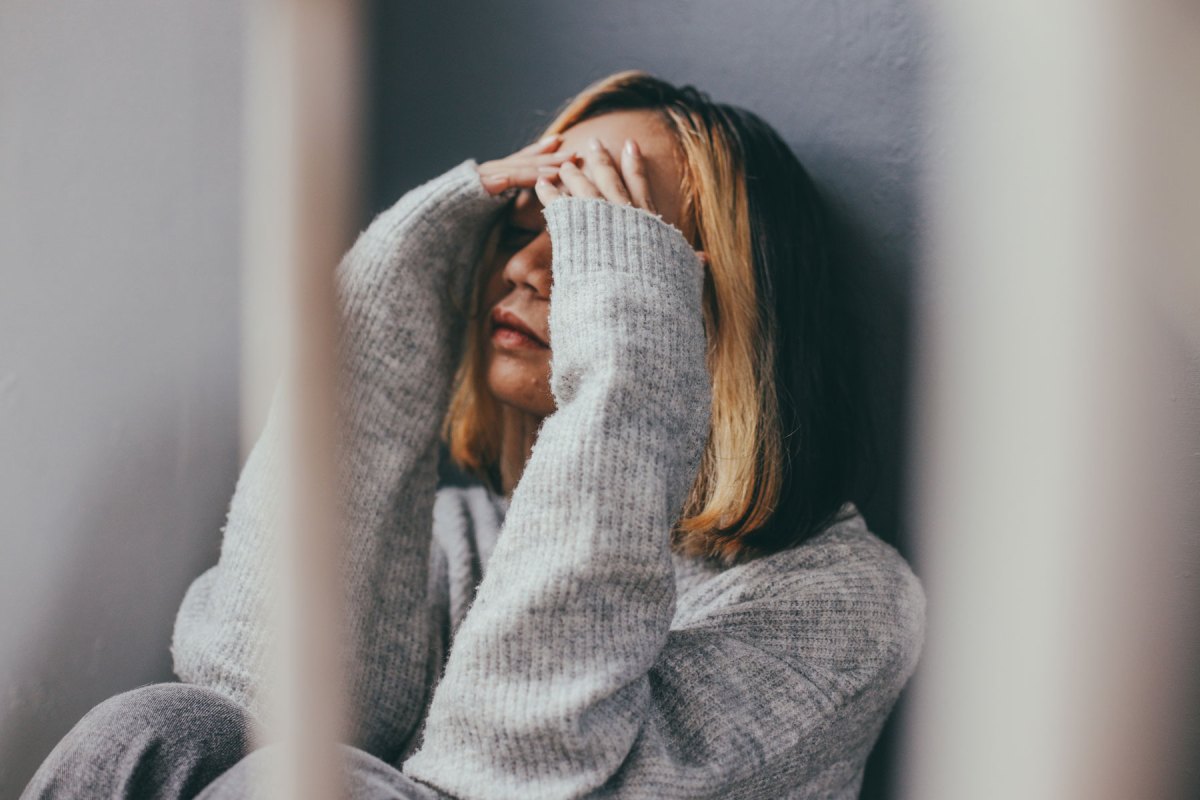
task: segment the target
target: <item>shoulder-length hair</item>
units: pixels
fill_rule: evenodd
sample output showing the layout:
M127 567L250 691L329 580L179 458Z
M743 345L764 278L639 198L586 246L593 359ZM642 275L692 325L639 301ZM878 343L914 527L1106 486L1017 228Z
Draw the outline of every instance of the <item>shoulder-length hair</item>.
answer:
M692 246L708 254L703 301L712 389L711 429L698 474L672 533L672 546L679 552L730 564L797 545L829 526L861 487L873 450L859 339L847 273L832 262L825 210L812 180L785 141L757 114L715 101L692 86L677 87L641 70L617 72L592 84L566 103L541 135L561 132L586 119L617 110L656 110L674 134L684 162L682 213L696 233ZM465 345L442 435L454 464L496 489L504 434L503 411L487 389L484 366L485 318L476 308L468 317ZM495 229L484 248L484 263L495 253ZM477 305L484 277L478 275L472 298Z

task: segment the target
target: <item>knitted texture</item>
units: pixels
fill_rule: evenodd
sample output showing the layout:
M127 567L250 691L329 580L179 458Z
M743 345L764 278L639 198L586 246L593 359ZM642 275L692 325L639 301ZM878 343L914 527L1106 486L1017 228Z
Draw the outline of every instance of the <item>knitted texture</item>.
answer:
M460 353L461 325L454 304L464 299L487 221L510 195L489 196L469 159L405 195L371 224L338 267L347 345L350 467L345 594L355 649L347 674L355 743L451 798L676 797L857 797L866 759L893 704L914 669L924 640L925 599L920 582L897 551L874 536L851 502L834 525L798 547L726 568L673 554L668 537L698 469L710 419L711 394L701 302L703 265L679 231L652 213L600 199L563 197L543 210L554 251L549 323L556 411L543 421L525 470L509 500L478 484L439 484L437 431ZM177 617L172 650L178 677L223 692L253 710L262 702L264 648L269 640L262 578L277 534L280 433L274 409L239 478L226 523L220 561L191 585Z

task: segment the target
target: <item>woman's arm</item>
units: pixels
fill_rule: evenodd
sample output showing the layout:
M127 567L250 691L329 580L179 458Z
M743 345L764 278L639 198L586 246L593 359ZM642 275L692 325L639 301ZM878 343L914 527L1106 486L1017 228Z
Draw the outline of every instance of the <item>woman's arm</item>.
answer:
M648 702L640 732L622 765L594 795L609 797L703 798L857 797L866 760L894 703L915 668L924 640L925 598L920 582L899 554L868 532L860 516L837 525L803 546L729 570L690 595L687 611L676 618L665 646L649 676Z
M641 733L651 701L650 671L666 644L676 601L669 533L698 469L710 418L710 388L701 302L703 271L700 259L677 229L644 210L599 199L566 197L549 204L544 211L554 248L550 325L555 412L544 420L475 600L454 639L444 675L431 704L421 749L403 765L406 773L460 797L566 797L598 788L617 772Z
M849 792L891 706L912 670L922 639L924 600L919 583L898 554L861 529L838 531L814 546L730 572L676 616L676 585L668 535L698 468L711 411L701 307L702 264L679 231L645 211L596 198L563 198L544 211L555 249L550 325L556 412L544 420L476 599L454 638L444 675L432 700L420 749L402 765L405 773L457 798L674 797L783 797L799 791Z
M345 609L349 640L358 643L345 675L353 723L351 742L385 759L397 755L416 725L425 698L427 646L436 624L427 597L432 513L437 481L437 433L459 353L461 322L452 303L464 300L486 222L508 197L490 194L482 187L473 159L412 190L371 223L336 269L344 348L346 459ZM283 434L277 392L265 428L240 475L229 510L218 564L195 580L179 608L172 645L175 673L183 680L218 690L257 713L264 702L264 661L271 633L266 622L266 577L277 551Z

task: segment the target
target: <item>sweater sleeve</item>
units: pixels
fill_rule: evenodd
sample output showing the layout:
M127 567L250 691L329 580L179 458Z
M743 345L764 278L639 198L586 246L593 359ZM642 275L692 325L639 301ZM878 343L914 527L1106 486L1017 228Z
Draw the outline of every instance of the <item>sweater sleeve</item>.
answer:
M655 698L650 672L667 645L676 599L669 535L697 471L708 431L711 398L702 310L703 265L680 231L649 212L599 199L567 197L552 202L544 211L553 246L553 279L550 304L551 382L557 409L543 421L522 477L514 491L501 534L471 608L455 636L442 680L432 700L421 747L403 766L406 773L456 797L574 798L598 789L617 774L643 736Z
M354 648L345 677L351 722L351 742L386 760L397 756L416 726L425 699L428 649L438 623L428 599L432 510L437 486L437 436L461 346L461 309L488 219L510 195L489 195L479 181L474 160L470 159L408 192L369 225L335 269L343 347L343 450L346 462L344 596L348 639ZM241 472L228 511L218 563L192 582L177 613L171 650L178 678L217 690L258 714L264 709L265 657L273 634L267 622L267 574L274 561L282 515L279 501L284 443L278 390L264 429Z
M622 764L595 797L702 798L858 797L866 761L890 712L917 663L924 637L925 597L919 580L898 553L853 523L827 532L811 545L787 551L714 581L688 602L703 609L675 619L666 644L650 674L648 698L641 729Z
M404 773L454 798L773 798L789 796L857 796L864 763L895 700L915 667L924 634L924 593L900 554L871 535L860 521L831 530L818 542L732 568L691 591L677 609L675 567L669 552L669 532L697 470L712 409L701 307L702 267L680 232L649 213L597 199L563 197L544 211L554 247L550 326L555 412L544 420L473 604L455 635L441 682L433 696L419 750L403 764Z

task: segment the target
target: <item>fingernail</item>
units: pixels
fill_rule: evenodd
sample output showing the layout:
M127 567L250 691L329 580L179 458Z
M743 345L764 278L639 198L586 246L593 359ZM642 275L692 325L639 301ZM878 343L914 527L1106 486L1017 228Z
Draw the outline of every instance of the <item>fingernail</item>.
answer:
M545 145L557 140L561 138L561 134L549 134L538 141L537 145Z
M627 154L631 155L635 155L635 147L633 139L626 139L624 145L624 150Z
M600 140L594 136L589 139L589 144L592 149L597 151L601 150L602 146Z

